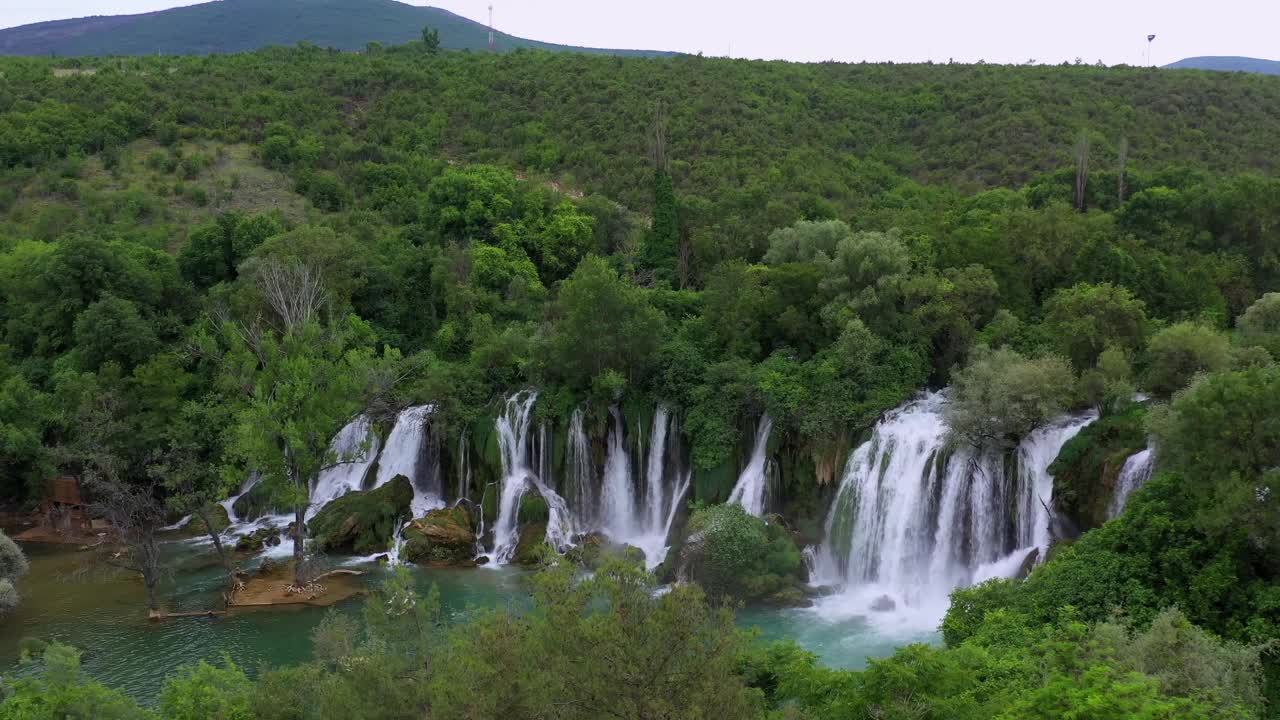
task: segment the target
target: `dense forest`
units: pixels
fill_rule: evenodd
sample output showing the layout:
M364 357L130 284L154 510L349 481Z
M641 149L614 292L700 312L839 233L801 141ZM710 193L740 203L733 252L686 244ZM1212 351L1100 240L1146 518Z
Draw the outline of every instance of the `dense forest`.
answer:
M607 560L586 580L545 554L530 605L485 612L456 627L437 622L435 601L397 578L369 599L361 622L335 614L315 631L316 660L249 678L234 660L178 670L151 710L81 675L73 648L31 647L32 672L7 684L0 717L325 718L329 717L1280 718L1280 591L1276 483L1280 453L1280 199L1280 78L1085 66L787 64L688 57L624 58L519 51L503 55L442 52L431 42L345 54L307 46L208 58L0 59L0 495L30 508L56 473L76 473L101 495L164 505L157 518L122 517L122 527L154 526L232 495L252 469L298 514L296 562L301 574L307 485L332 458L329 441L359 412L386 423L407 406L430 403L445 448L492 421L513 392L538 388L537 416L563 426L578 408L596 431L660 404L678 414L692 474L690 527L708 540L704 582L653 593L671 574ZM849 450L884 414L925 389L946 389L952 445L1005 449L1065 411L1093 411L1098 417L1055 460L1054 511L1070 529L1026 579L994 580L954 592L940 647L911 645L861 671L830 670L792 643L761 645L733 630L730 602L775 594L800 568L800 541L817 533ZM761 414L773 418L785 533L724 503ZM1159 456L1155 473L1114 520L1104 512L1120 461L1151 438ZM493 499L472 496L491 527Z

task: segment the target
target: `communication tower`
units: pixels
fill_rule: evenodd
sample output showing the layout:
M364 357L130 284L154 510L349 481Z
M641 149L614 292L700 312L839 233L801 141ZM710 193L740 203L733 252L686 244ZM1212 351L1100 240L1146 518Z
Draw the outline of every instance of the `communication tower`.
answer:
M488 46L490 51L493 52L496 50L495 39L495 35L493 27L493 6L491 3L488 7L489 15L489 23Z

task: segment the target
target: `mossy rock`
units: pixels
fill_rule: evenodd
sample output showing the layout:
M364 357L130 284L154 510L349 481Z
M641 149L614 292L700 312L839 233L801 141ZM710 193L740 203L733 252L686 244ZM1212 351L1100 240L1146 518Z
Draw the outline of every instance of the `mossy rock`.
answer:
M208 529L203 521L198 516L192 515L190 519L183 527L170 531L165 532L165 537L185 539L204 536L208 536ZM221 533L230 526L230 520L226 508L220 504L212 504L206 510L208 516L214 532Z
M252 521L264 516L272 514L278 509L274 498L267 482L258 482L247 492L243 494L234 502L232 507L238 519L243 522Z
M646 559L642 549L629 545L619 545L611 544L606 537L598 533L592 533L576 538L575 543L564 555L566 559L587 570L597 570L607 559L620 558L627 562L644 566Z
M520 527L517 546L513 556L511 562L517 565L528 566L536 566L541 564L546 549L545 539L547 523L531 523Z
M804 581L805 568L801 553L790 533L775 517L772 522L752 516L736 504L708 506L696 511L690 519L687 538L680 549L677 575L679 579L697 582L712 599L729 598L746 601L763 600L789 587L797 586Z
M405 529L405 543L401 550L401 558L406 561L425 565L474 566L475 542L476 538L471 525L470 515L464 506L456 506L429 511L423 518L416 520Z
M565 552L565 558L584 569L594 569L598 567L607 546L607 540L601 533L590 533L575 538L575 544Z
M398 474L393 480L374 490L349 492L325 505L306 526L317 550L345 552L361 555L387 551L401 522L409 516L414 493L409 478Z
M1145 420L1147 408L1135 406L1124 412L1102 417L1089 425L1065 444L1048 470L1054 478L1053 502L1057 510L1074 524L1073 530L1079 534L1105 523L1119 473L1127 458L1147 446Z
M811 607L813 603L809 596L798 586L793 585L776 591L762 598L761 602L769 606L787 608L800 608Z
M267 527L258 529L251 533L239 537L236 542L234 548L236 552L252 554L259 553L267 547L279 545L281 541L279 528Z
M535 523L541 523L546 524L549 520L549 508L547 502L538 492L532 491L525 493L520 502L517 515L517 522L521 525Z

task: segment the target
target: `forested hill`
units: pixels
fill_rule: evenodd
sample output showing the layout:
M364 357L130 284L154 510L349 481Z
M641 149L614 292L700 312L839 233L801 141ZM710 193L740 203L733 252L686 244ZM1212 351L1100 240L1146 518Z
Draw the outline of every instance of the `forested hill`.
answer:
M720 237L762 239L768 230L804 217L844 216L889 193L904 207L918 202L920 190L901 181L963 192L1021 185L1045 172L1070 171L1081 132L1088 134L1092 171L1101 176L1116 169L1122 139L1130 169L1226 172L1278 169L1280 158L1280 78L1243 74L1171 73L1153 69L971 65L799 64L699 58L624 58L533 52L502 54L448 52L426 59L417 43L372 54L342 55L300 48L207 58L141 58L111 61L13 59L2 64L10 81L0 97L0 164L27 163L50 154L94 151L110 138L210 127L222 138L258 141L271 120L315 137L324 164L335 168L419 151L461 162L491 162L555 178L567 187L607 197L642 212L652 205L650 141L656 106L664 109L672 179L693 227L717 225ZM347 147L329 146L338 127L354 136ZM1099 203L1115 194L1096 182ZM1054 191L1069 194L1069 179Z
M1194 69L1222 71L1260 73L1274 75L1280 75L1280 61L1234 56L1198 56L1184 59L1166 66L1167 69Z
M56 56L177 54L181 55L241 52L273 45L291 45L302 42L344 50L364 50L368 43L401 44L417 39L424 25L439 29L441 46L447 49L488 49L488 27L440 8L413 6L391 0L219 0L212 2L139 15L101 16L45 22L0 30L0 55ZM605 50L557 45L497 33L495 40L498 51L522 48L614 54L659 54L647 51Z

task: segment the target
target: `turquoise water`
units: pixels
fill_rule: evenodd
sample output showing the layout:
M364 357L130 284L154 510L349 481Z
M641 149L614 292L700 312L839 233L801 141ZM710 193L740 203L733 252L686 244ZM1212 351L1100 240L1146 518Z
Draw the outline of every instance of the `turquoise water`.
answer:
M64 642L82 649L84 670L109 686L123 689L144 702L155 699L166 675L179 666L202 660L217 662L226 654L253 675L262 668L305 662L311 655L310 632L328 610L308 607L238 610L224 617L179 618L156 622L146 620L144 588L136 577L85 571L83 553L27 545L32 571L18 582L23 601L17 611L0 621L0 667L12 667L17 663L19 642L24 635ZM867 657L883 657L905 642L935 640L935 633L887 634L862 617L833 617L821 610L747 609L739 613L739 626L756 627L764 640L792 638L833 667L861 668ZM443 612L456 622L472 608L488 608L524 601L526 572L514 569L430 569L413 567L412 572L424 592L434 584L439 590ZM219 608L219 568L210 551L197 545L174 543L167 546L176 569L162 586L165 608L173 611ZM368 585L376 585L387 570L366 564ZM361 600L357 598L336 606L337 612L358 612Z

